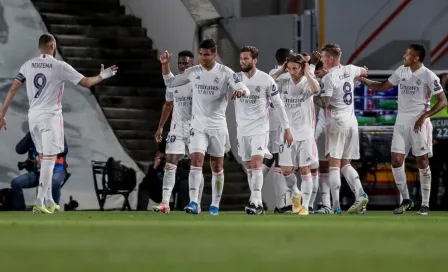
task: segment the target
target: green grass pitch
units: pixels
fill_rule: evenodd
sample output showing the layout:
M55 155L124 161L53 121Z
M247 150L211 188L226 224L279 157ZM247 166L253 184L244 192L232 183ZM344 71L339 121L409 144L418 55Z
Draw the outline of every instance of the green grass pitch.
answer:
M212 271L290 271L316 272L361 271L397 271L448 271L448 213L432 212L430 216L420 217L413 211L397 217L388 212L369 212L365 215L360 216L340 215L312 215L305 217L294 215L279 215L249 216L242 213L223 213L215 217L206 214L190 215L178 212L167 215L148 212L67 212L49 215L26 213L0 213L0 264L3 271L58 272L117 271Z

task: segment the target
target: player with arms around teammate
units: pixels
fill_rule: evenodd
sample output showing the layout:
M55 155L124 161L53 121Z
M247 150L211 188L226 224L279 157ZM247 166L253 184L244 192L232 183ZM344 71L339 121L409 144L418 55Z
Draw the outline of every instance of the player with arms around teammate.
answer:
M153 207L153 210L157 212L168 213L170 212L169 202L176 179L176 171L178 163L187 153L187 149L189 141L192 106L192 87L190 82L185 85L166 89L166 100L163 106L159 125L154 139L158 142L162 141L163 128L171 112L173 112L170 130L166 139L166 159L165 172L163 180L162 203ZM178 53L178 69L181 74L188 68L194 66L194 54L190 51L182 51ZM203 183L203 175L202 180L199 190L198 199L199 212L200 210L200 203L202 195Z
M359 150L359 138L358 125L354 110L353 97L354 99L354 83L356 77L367 75L367 69L352 65L344 66L340 64L340 60L342 52L338 44L325 44L322 49L322 60L324 68L329 72L322 78L322 90L321 97L322 103L326 109L326 154L328 159L329 169L329 180L333 202L333 209L336 214L341 214L339 198L340 194L341 179L340 174L342 173L352 189L354 188L356 199L355 203L348 210L349 213L358 213L368 202L368 198L363 189L358 173L350 164L352 159L359 159L360 155Z
M300 215L309 215L308 209L313 187L313 185L310 166L318 160L317 150L314 138L315 112L313 100L313 96L320 92L320 88L319 84L310 71L309 65L299 53L288 58L286 62L279 71L275 73L272 77L277 80L278 89L282 97L283 101L290 124L292 133L294 140L292 145L280 145L279 156L279 162L288 187L293 191L293 213L297 213ZM297 179L293 171L295 166L299 166L302 180L303 207L301 203L302 194L297 187ZM289 72L290 78L279 78L287 70Z
M249 214L263 214L264 210L262 202L262 193L263 179L262 166L264 155L269 152L267 149L269 134L269 101L273 104L282 126L285 131L284 136L284 140L291 144L292 136L289 127L288 119L281 99L278 93L277 86L272 77L256 68L256 64L258 59L258 49L252 46L244 46L240 52L240 64L242 72L239 75L242 81L250 90L250 96L243 97L235 102L235 106L237 125L238 153L246 164L251 197L246 212Z
M262 169L263 167L263 178L265 179L274 163L275 167L273 175L276 204L275 213L288 213L292 211L291 192L287 187L279 165L278 166L279 147L281 143L280 136L280 132L281 128L279 119L276 115L276 111L273 104L270 102L269 113L269 138L268 149L272 156L271 158L266 157L263 162ZM279 48L276 52L275 57L277 61L277 65L268 73L271 76L281 69L287 58L293 54L293 50L286 48ZM289 77L289 73L285 73L280 76L283 77Z
M224 185L223 160L226 149L231 148L227 146L228 132L225 112L227 107L229 89L233 91L232 100L250 94L249 90L240 80L237 74L227 67L216 62L217 48L214 40L208 39L201 42L199 46L199 65L186 69L184 73L175 76L170 72L169 65L171 54L166 51L159 57L162 65L162 72L166 85L171 88L191 82L193 89L192 116L189 148L191 155L191 168L189 176L190 202L185 208L186 213L198 214L198 192L202 178L202 169L206 151L210 156L210 161L212 172L212 202L209 211L211 215L218 215L220 202Z
M118 68L116 66L112 66L104 70L103 66L99 75L87 78L79 73L67 63L55 59L56 47L56 42L54 37L50 34L43 34L39 39L39 48L41 52L40 56L32 59L23 64L9 91L0 111L0 129L4 127L6 130L6 122L5 115L15 95L22 85L25 83L29 102L29 110L28 114L29 122L29 129L41 162L40 181L37 198L32 212L45 213L50 213L60 209L53 200L51 192L51 185L56 156L64 151L64 135L62 111L62 99L64 88L64 83L67 81L89 88L110 77L114 76ZM48 209L44 204L45 199L47 201Z
M403 200L399 207L393 212L396 214L401 214L412 207L413 203L409 196L407 185L404 162L405 158L411 149L416 158L419 170L422 196L422 206L417 214L426 215L429 213L429 203L431 180L431 173L428 160L428 154L432 154L432 125L429 118L440 111L447 106L447 99L444 93L438 77L434 73L424 66L423 62L426 54L426 50L424 46L420 44L411 44L406 50L403 57L404 63L385 82L376 82L363 78L359 80L370 88L379 91L385 91L393 87L398 85L398 113L395 125L391 147L392 165L392 170L396 184L399 190ZM438 99L434 106L430 109L430 101L433 95Z

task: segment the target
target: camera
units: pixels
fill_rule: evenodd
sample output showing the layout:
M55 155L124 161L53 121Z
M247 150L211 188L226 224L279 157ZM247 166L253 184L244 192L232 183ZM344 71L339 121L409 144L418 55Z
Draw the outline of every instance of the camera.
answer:
M37 161L34 159L32 159L28 158L28 159L22 162L18 162L18 164L17 165L19 170L21 170L25 169L30 172L35 171L37 168Z
M69 198L69 203L64 204L64 211L72 211L76 210L79 205L79 204L76 200L75 201L71 195Z

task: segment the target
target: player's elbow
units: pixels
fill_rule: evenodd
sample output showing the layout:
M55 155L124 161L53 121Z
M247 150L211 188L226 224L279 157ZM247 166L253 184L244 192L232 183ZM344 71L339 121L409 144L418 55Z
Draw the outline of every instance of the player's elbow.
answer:
M88 80L90 79L85 77L83 78L82 78L80 82L78 84L83 87L88 88L92 87L93 86L93 82L90 80Z

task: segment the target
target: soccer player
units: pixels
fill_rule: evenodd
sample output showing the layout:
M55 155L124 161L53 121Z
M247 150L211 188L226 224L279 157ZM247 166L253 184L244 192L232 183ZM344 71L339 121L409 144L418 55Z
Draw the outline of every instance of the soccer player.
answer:
M175 76L170 72L169 63L172 55L166 51L159 57L162 65L162 73L167 87L174 88L191 82L193 88L192 115L189 150L191 154L191 168L189 176L190 202L185 208L186 213L198 214L198 192L202 178L202 168L206 151L210 156L210 161L212 172L212 202L209 211L210 215L218 215L220 202L224 184L223 165L223 160L227 147L228 132L225 113L227 106L229 89L233 91L232 99L250 95L249 90L241 81L238 75L229 68L216 62L217 48L214 40L208 39L201 42L199 46L199 60L200 64L187 69L181 74Z
M287 187L279 165L278 164L278 159L279 147L281 143L280 134L281 127L273 104L270 102L269 113L269 137L268 150L272 156L265 156L262 167L263 169L263 178L265 179L273 164L275 165L273 176L274 184L274 188L276 203L274 213L287 213L291 212L292 208L291 196L292 192ZM276 73L282 66L285 62L287 58L293 54L293 50L286 48L279 48L276 52L275 57L277 61L277 65L268 74L271 76ZM280 76L289 78L289 73L285 73Z
M352 65L344 66L340 64L340 59L342 52L338 44L325 44L322 49L322 60L324 68L329 71L322 79L323 86L321 96L322 101L326 110L326 137L327 137L325 154L327 155L329 167L329 180L333 202L333 211L337 214L341 214L340 201L339 203L341 180L340 174L343 174L349 185L355 189L356 202L348 209L348 213L358 213L368 203L368 199L367 195L364 191L357 172L350 164L352 159L359 159L359 136L357 120L354 111L353 96L354 98L354 82L356 77L367 75L367 69Z
M42 34L39 39L38 45L41 52L41 55L30 60L21 66L20 70L8 92L7 96L0 111L0 129L4 127L6 131L6 121L5 116L10 105L15 95L22 85L26 82L26 88L29 101L29 111L28 113L30 134L38 152L41 165L40 176L40 181L37 198L32 212L41 213L53 213L61 208L53 201L51 191L51 184L56 157L60 153L64 152L64 135L62 111L62 99L64 88L64 83L67 81L89 88L110 77L114 76L118 69L115 65L104 70L103 65L101 65L101 70L99 75L92 77L85 77L76 71L73 67L66 63L55 59L56 47L56 41L52 34ZM47 203L47 207L45 207L45 199Z
M162 109L162 113L157 131L154 136L157 142L161 143L162 139L163 128L172 110L173 113L170 130L166 138L166 158L165 173L163 179L162 201L160 205L153 206L153 210L157 212L168 213L170 212L169 202L176 179L176 172L179 161L187 154L190 131L190 124L192 116L192 89L191 83L173 88L166 88L165 102ZM178 68L180 73L184 73L184 71L194 65L194 54L190 51L182 51L178 53ZM204 182L202 175L198 195L198 213L201 209L201 201Z
M318 175L318 187L321 197L323 206L318 210L314 212L317 214L332 214L330 188L328 178L329 169L328 164L328 160L325 153L325 143L326 139L325 132L325 109L322 108L322 104L319 104L320 100L317 96L314 100L315 104L318 105L318 115L317 122L315 130L315 137L318 153L318 167L312 170L312 174L316 176ZM327 72L323 67L323 64L320 60L315 66L314 74L320 85L322 87L322 79ZM313 181L313 191L315 186Z
M273 104L280 121L281 125L284 129L284 141L290 145L292 141L292 136L289 127L288 119L281 99L278 94L277 86L272 77L256 68L259 53L258 49L252 46L245 46L240 51L240 64L242 73L238 73L243 83L249 88L251 95L243 97L235 102L235 106L237 125L238 153L246 164L251 197L246 212L249 214L263 214L264 210L262 202L262 191L263 181L262 164L265 153L269 153L267 148L269 133L269 101Z
M422 204L418 213L420 215L429 215L429 204L431 180L431 173L428 161L428 157L432 152L432 125L429 118L440 111L447 106L447 100L439 79L436 74L424 66L423 62L426 55L426 50L424 46L420 44L410 44L403 57L403 65L398 68L386 81L380 82L371 81L365 78L359 80L370 88L379 91L385 91L393 87L398 85L398 113L394 129L391 147L392 167L392 172L397 186L403 199L400 205L394 212L396 214L402 214L413 206L413 203L409 196L407 185L404 162L406 156L411 150L416 159L419 168L422 200ZM430 104L431 96L435 96L437 103L430 109Z
M300 215L309 215L308 209L312 190L312 179L310 166L317 161L317 150L314 138L314 132L315 116L313 99L312 97L320 92L319 84L310 71L309 65L301 55L297 54L288 58L286 62L279 71L275 73L272 77L277 80L278 88L281 94L286 111L290 124L292 133L294 140L291 146L280 145L279 156L279 162L288 187L293 191L293 213L297 213ZM303 202L303 207L301 203L302 194L297 187L297 178L293 172L294 166L299 166L302 180ZM290 78L279 78L281 74L286 73L288 70Z

